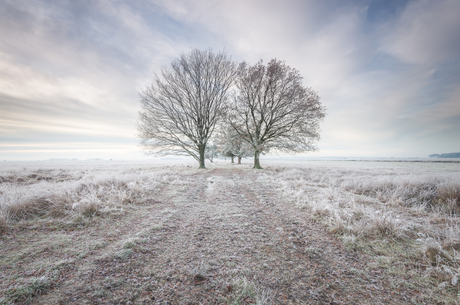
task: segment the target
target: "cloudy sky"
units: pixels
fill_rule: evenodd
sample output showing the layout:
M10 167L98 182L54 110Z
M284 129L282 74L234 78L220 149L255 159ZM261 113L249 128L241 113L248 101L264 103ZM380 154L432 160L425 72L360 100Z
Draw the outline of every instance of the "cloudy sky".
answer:
M138 92L148 84L154 72L181 54L194 48L224 50L236 60L254 63L260 59L279 58L299 70L304 78L304 84L319 92L328 114L322 125L322 139L318 144L320 151L307 154L313 157L425 157L431 153L460 152L460 0L454 0L303 0L236 0L222 1L202 0L100 1L94 0L44 1L0 0L0 160L36 160L52 158L77 158L132 159L145 158L138 145L135 126L140 108Z

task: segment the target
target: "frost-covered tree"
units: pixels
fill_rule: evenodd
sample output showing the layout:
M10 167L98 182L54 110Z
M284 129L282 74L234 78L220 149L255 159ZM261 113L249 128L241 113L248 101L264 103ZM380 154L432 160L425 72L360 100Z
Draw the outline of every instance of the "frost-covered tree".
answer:
M254 153L254 168L261 169L259 158L261 153L270 150L285 152L301 152L315 150L315 141L319 139L319 122L325 117L325 110L320 101L318 94L310 88L305 87L302 83L302 78L298 71L288 66L282 61L273 59L265 66L261 60L253 66L243 63L239 66L236 84L238 91L228 112L227 118L228 122L239 136L252 146Z
M230 154L234 157L238 157L238 164L241 164L241 159L245 157L249 157L254 155L254 152L251 145L243 139L244 138L239 135L240 134L234 133L227 143L227 147L226 148L229 153ZM232 159L232 164L233 162L233 157Z
M234 163L234 158L237 157L238 159L238 164L241 164L241 159L245 157L253 156L253 150L251 145L243 139L243 137L238 134L229 124L222 131L218 133L219 140L219 144L222 148L222 155L231 158L231 162Z
M228 128L231 127L224 124L218 124L220 125L217 129L216 133L215 138L217 142L219 152L220 152L221 156L231 158L231 163L234 163L234 159L235 155L232 153L231 134L232 129Z
M229 150L227 146L225 147L224 147L222 155L225 157L229 157L231 159L231 163L234 163L234 160L235 156L231 150Z
M217 146L217 145L208 143L205 150L205 158L207 159L211 162L213 162L214 157L218 157Z
M238 164L242 164L241 163L242 158L255 156L254 155L254 151L251 145L245 141L243 140L239 143L241 143L237 151L236 150L236 155L238 159Z
M148 153L159 155L192 155L199 163L199 168L205 168L205 154L206 146L214 130L216 123L220 118L228 95L228 91L233 82L236 75L236 65L224 52L214 53L210 50L200 50L194 49L189 53L181 55L171 63L170 67L162 69L159 74L155 74L152 84L148 86L140 93L142 108L139 117L138 128L141 144Z

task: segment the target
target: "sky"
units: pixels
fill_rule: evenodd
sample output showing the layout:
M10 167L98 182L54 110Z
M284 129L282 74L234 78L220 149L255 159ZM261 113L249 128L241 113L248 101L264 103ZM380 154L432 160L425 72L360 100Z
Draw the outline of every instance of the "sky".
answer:
M266 62L275 57L300 71L305 86L317 91L327 109L327 116L321 124L321 140L317 143L319 150L304 155L311 157L426 157L430 154L460 152L460 0L219 0L153 0L149 1L71 0L42 1L0 0L0 160L40 160L54 158L148 159L139 145L136 127L140 105L139 92L151 82L154 74L181 54L194 48L224 51L235 60L252 64L261 59Z

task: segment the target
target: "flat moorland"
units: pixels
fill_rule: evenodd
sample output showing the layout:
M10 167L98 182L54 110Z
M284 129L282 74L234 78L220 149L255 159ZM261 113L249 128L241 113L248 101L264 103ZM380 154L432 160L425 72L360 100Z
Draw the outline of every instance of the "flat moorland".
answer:
M455 165L434 166L373 164L343 166L338 163L296 164L272 165L263 170L253 170L247 165L234 165L220 161L209 165L207 170L194 169L195 165L153 166L148 164L49 166L0 167L0 304L455 304L459 303L460 245L460 176Z

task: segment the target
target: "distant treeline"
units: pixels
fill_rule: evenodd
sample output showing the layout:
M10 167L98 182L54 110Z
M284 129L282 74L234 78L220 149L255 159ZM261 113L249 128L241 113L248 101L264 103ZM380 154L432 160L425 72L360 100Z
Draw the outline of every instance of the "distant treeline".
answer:
M455 152L457 153L452 153L436 154L432 154L428 156L431 158L460 158L460 152Z

